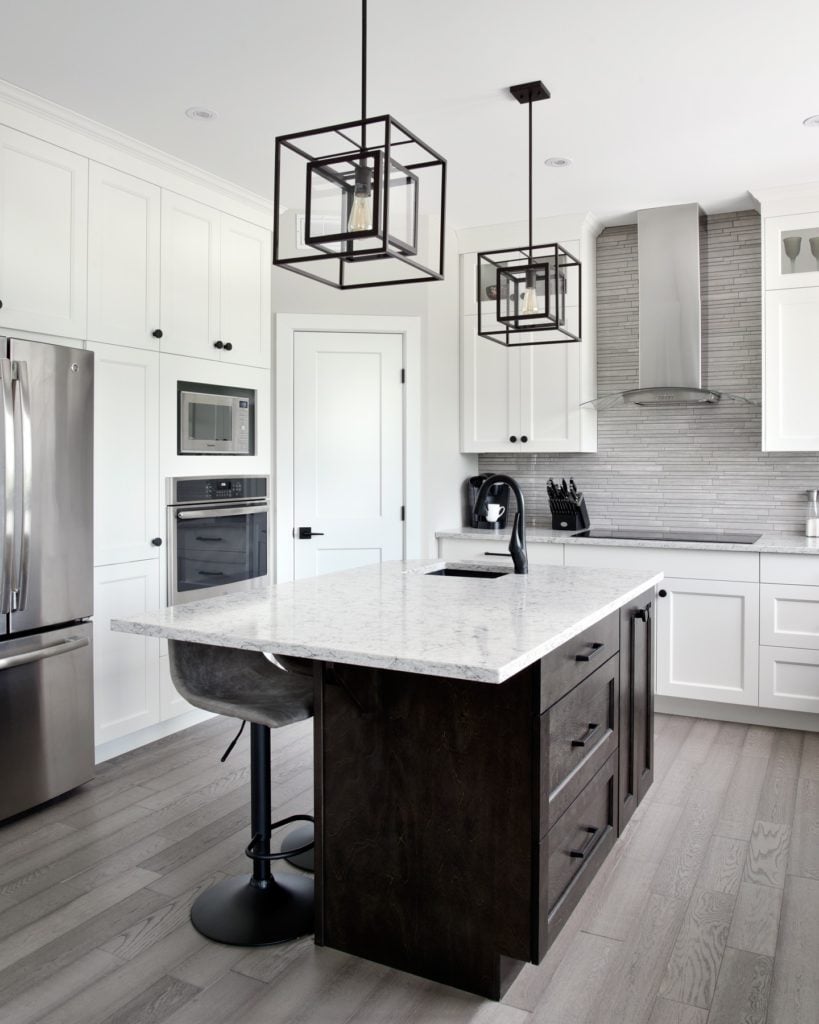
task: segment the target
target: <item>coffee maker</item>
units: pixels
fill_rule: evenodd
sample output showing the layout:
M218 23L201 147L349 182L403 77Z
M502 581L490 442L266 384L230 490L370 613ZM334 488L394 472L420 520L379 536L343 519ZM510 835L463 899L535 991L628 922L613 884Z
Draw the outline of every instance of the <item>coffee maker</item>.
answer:
M487 503L497 503L504 507L504 512L495 523L488 523L484 516L476 513L475 508L475 501L482 485L492 474L480 474L469 478L468 483L469 518L468 525L474 528L491 529L502 529L506 527L510 494L508 485L504 483L496 483L491 485L486 499Z

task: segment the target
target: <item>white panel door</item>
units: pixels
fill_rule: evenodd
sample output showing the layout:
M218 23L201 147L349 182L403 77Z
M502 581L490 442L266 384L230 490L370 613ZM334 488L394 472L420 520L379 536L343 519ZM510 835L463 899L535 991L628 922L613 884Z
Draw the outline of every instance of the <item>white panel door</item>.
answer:
M461 452L517 452L523 450L520 442L521 426L520 408L521 394L521 350L509 349L477 335L477 316L462 317L462 341Z
M157 723L159 719L159 639L110 631L111 618L125 617L154 610L159 606L159 570L157 560L99 567L95 569L94 666L95 741L98 745Z
M294 336L294 521L296 529L294 575L297 579L403 557L403 386L401 382L403 339L399 334L298 332ZM299 540L299 528L308 527L321 536Z
M758 697L759 587L754 583L747 583L665 578L660 585L660 594L667 593L657 601L657 692L662 695L757 706Z
M0 327L9 330L20 330L85 339L87 320L87 244L88 162L86 158L0 125Z
M145 350L92 343L88 346L95 354L94 532L94 565L105 565L159 558L159 547L151 542L161 538L160 519L159 428L159 355Z
M762 646L760 650L760 673L759 700L760 706L806 712L819 712L819 651L791 649Z
M819 451L819 307L819 286L767 292L765 296L765 324L763 399L763 444L766 451Z
M160 188L140 179L100 164L91 163L89 182L88 338L100 342L159 350L159 340L153 334L160 329Z
M162 194L161 253L161 307L162 351L213 359L218 359L220 350L214 347L219 338L220 310L220 213L205 205L164 190Z
M220 272L221 316L220 339L232 348L219 350L222 361L269 368L271 359L271 232L232 216L223 214L221 218L221 251Z

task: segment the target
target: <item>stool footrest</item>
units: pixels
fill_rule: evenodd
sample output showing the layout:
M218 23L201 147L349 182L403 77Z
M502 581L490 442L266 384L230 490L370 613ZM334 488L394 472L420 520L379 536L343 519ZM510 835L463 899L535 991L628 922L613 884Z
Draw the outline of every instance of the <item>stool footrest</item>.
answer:
M276 853L258 853L257 844L263 838L257 834L252 839L245 851L246 856L253 860L272 861L290 858L309 851L314 847L315 843L311 842L295 849ZM307 822L314 823L313 816L296 814L271 823L269 833L280 827L297 822Z

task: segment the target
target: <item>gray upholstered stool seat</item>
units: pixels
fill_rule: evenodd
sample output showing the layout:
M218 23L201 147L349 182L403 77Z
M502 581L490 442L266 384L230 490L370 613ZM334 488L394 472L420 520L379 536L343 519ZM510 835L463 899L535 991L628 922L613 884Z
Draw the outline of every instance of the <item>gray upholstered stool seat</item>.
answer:
M170 670L175 687L188 702L201 709L251 722L251 842L246 851L253 863L253 875L224 879L198 896L191 909L191 921L198 930L209 938L235 945L267 945L311 933L313 929L313 879L290 873L274 879L270 866L273 860L287 858L298 864L297 855L312 855L312 817L297 814L271 824L270 729L307 719L313 716L313 664L309 660L277 656L277 665L259 652L170 640L169 645ZM282 853L270 853L270 834L273 828L296 821L309 822Z

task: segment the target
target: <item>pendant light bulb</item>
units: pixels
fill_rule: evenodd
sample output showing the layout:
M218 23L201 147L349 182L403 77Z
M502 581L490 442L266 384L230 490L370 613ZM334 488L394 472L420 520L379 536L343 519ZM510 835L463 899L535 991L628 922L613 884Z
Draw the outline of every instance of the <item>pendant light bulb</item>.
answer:
M372 198L373 180L373 171L363 163L356 167L353 201L348 221L348 231L352 232L371 231L373 226L373 202Z
M531 315L539 313L538 300L536 286L536 275L534 270L527 270L526 277L525 289L523 293L521 315Z

